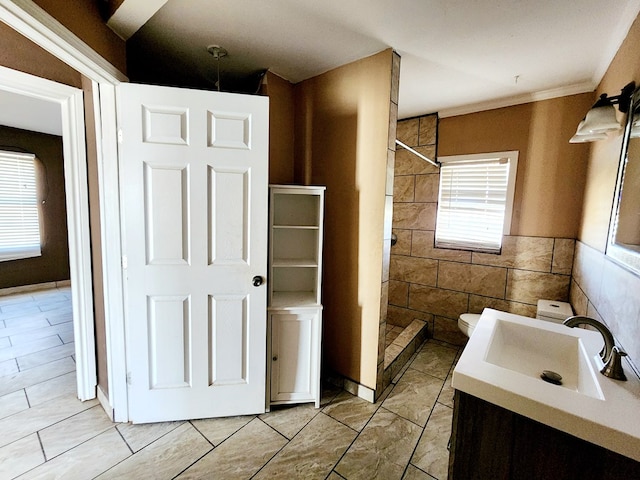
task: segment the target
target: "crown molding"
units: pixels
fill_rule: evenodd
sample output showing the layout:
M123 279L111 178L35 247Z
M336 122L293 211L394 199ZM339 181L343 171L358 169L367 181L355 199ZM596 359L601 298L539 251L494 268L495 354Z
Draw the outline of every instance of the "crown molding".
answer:
M474 113L539 101L595 91L597 84L591 81L587 81L575 84L537 92L526 93L521 95L508 97L467 105L445 109L438 112L439 118L444 118Z
M31 0L0 0L0 20L9 25L24 36L43 48L82 74L95 81L107 81L114 84L128 80L124 74L101 56L68 29Z

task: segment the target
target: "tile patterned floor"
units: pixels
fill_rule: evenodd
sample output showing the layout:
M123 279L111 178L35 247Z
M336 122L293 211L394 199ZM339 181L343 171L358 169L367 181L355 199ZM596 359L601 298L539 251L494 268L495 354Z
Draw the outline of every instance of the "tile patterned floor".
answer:
M332 387L325 387L320 410L309 404L279 408L262 415L138 425L112 423L96 400L81 403L75 397L75 369L69 288L0 297L0 478L129 479L250 479L413 479L446 479L448 452L446 448L451 428L453 392L450 386L452 368L459 355L458 347L428 340L421 346L377 403L372 404Z

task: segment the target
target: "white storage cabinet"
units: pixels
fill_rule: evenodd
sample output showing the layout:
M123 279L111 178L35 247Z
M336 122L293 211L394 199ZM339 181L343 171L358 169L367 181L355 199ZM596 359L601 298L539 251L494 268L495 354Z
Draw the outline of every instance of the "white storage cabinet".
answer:
M322 320L321 290L323 222L324 210L324 187L272 185L270 189L269 238L269 275L268 336L269 374L267 403L271 405L278 404L312 402L318 407L320 403L320 367Z

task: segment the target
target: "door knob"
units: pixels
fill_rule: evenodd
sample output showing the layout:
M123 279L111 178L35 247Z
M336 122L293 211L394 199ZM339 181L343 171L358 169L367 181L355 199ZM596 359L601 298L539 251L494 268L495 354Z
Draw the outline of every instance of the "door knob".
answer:
M256 287L260 286L263 282L263 278L260 276L254 276L252 280L253 286Z

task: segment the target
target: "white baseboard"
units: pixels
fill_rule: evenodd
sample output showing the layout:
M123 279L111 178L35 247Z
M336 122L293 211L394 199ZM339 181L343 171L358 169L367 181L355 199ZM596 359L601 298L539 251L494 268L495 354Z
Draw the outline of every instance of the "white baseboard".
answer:
M114 421L115 415L114 411L109 402L109 400L106 395L98 384L97 389L97 397L101 405L111 420Z

